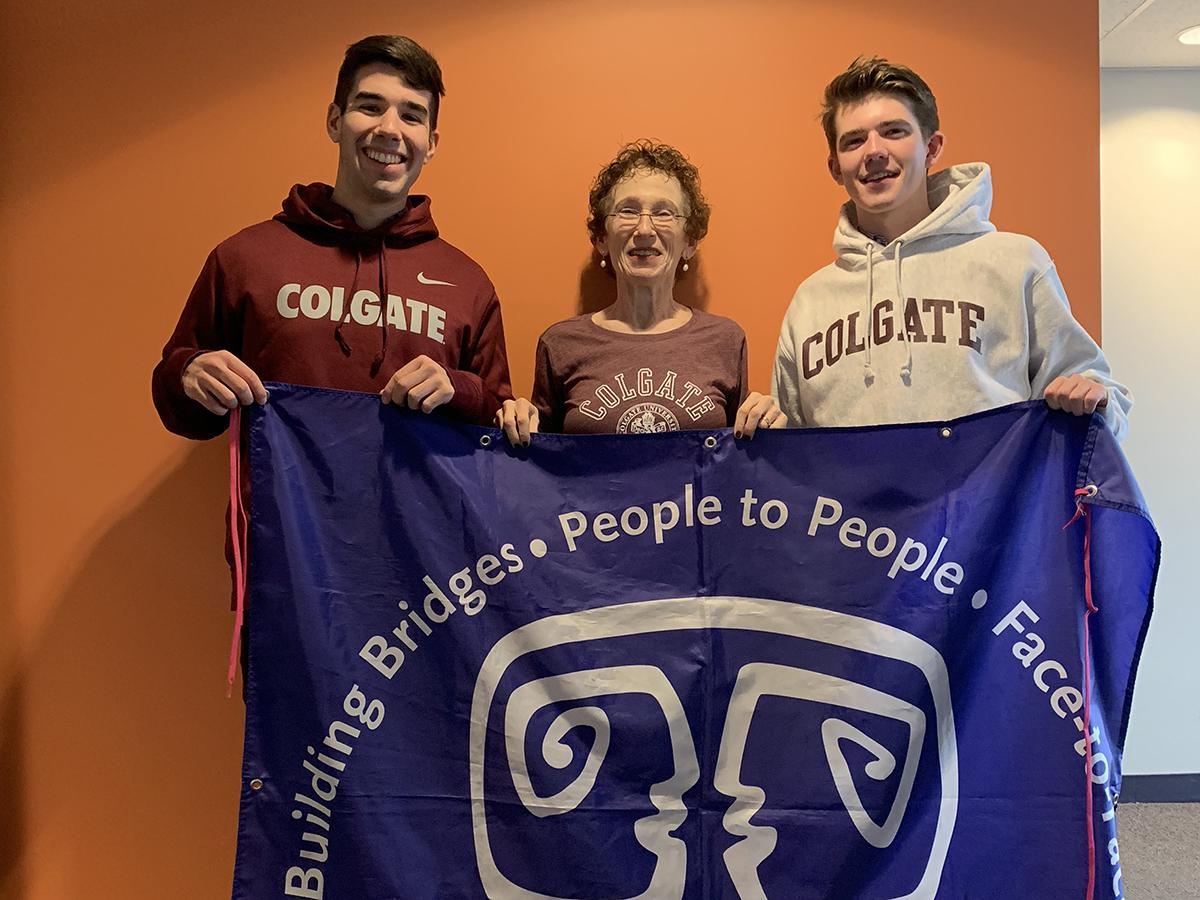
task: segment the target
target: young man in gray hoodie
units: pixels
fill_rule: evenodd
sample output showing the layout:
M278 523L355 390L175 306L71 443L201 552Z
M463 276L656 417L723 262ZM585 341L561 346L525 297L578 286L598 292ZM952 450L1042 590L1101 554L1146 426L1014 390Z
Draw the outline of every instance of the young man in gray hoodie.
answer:
M809 277L798 287L782 323L772 389L791 424L807 426L858 425L945 420L1010 403L1043 397L1051 407L1086 416L1099 408L1117 438L1123 436L1132 399L1126 388L1111 378L1103 352L1071 314L1064 290L1049 254L1029 236L998 232L988 219L992 198L989 168L983 163L963 164L929 175L944 150L936 102L927 84L912 70L876 58L857 61L826 87L822 120L829 147L829 172L848 192L833 240L838 259Z

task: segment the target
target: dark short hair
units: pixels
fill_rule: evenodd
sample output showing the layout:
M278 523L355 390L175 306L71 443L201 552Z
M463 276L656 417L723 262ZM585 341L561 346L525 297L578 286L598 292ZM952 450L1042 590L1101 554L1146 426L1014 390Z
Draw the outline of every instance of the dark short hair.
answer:
M605 218L608 213L607 204L613 190L618 183L637 172L660 173L677 178L688 204L685 232L692 242L699 242L707 233L710 214L710 208L701 191L699 171L680 151L671 146L645 139L625 144L613 161L607 164L596 177L589 192L589 215L587 225L589 233L594 241L605 236Z
M880 57L863 58L859 57L847 69L832 80L825 90L821 115L821 121L831 153L836 152L836 115L842 107L859 103L873 95L881 94L894 96L906 102L920 127L923 138L927 139L940 128L936 99L927 83L912 70L904 66L891 63Z
M432 97L430 112L430 128L437 128L440 98L446 95L440 65L430 53L410 38L400 35L372 35L364 38L349 46L338 73L333 102L340 110L345 111L350 92L361 69L373 63L381 63L396 69L411 89L419 91L428 91Z

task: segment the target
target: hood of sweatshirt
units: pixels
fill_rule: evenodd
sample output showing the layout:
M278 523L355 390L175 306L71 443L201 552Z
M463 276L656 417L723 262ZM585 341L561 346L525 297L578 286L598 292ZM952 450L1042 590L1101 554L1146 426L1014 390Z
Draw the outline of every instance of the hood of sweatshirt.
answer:
M989 220L992 199L990 169L985 163L970 163L954 166L930 176L926 185L931 212L921 221L885 246L859 230L853 202L843 204L835 232L833 244L840 265L852 270L866 268L867 274L863 305L865 322L871 322L874 309L874 266L876 254L894 259L895 297L904 298L901 260L904 253L921 252L923 242L936 247L936 238L979 235L997 230ZM901 369L901 375L907 384L912 372L912 349L907 330L901 328L900 335L907 347L906 360ZM868 332L864 364L864 375L869 385L874 379L870 336Z
M417 243L437 237L438 231L432 217L430 198L422 195L411 195L404 210L372 229L364 229L359 226L351 213L332 199L333 187L322 183L313 183L307 185L295 184L282 204L282 209L274 218L279 221L300 228L326 232L340 242L378 246L382 240L392 246Z
M996 231L995 226L989 221L992 199L990 168L985 163L969 163L954 166L929 176L927 189L931 213L889 245L899 242L910 248L918 241L941 236L981 234ZM841 210L832 245L840 260L851 268L857 268L867 264L868 248L883 249L879 243L859 230L853 203L848 201Z
M316 242L334 244L354 253L355 269L350 292L351 296L369 276L363 277L363 267L375 264L375 281L380 299L388 297L387 249L406 247L436 238L439 232L432 219L430 198L422 195L411 195L402 211L371 229L361 229L350 212L332 199L333 187L322 183L293 186L274 219L305 233ZM353 356L353 349L344 335L343 326L351 319L348 308L345 315L335 326L331 336L345 357ZM379 371L387 352L389 328L380 328L380 348L371 359L370 372L373 378Z

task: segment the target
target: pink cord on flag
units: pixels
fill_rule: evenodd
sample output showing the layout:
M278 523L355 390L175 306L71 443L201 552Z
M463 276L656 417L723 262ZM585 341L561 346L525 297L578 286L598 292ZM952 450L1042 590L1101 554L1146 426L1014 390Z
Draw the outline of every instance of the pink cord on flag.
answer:
M1094 828L1093 791L1091 781L1093 759L1091 745L1090 711L1091 707L1090 664L1090 636L1089 617L1098 610L1093 597L1090 561L1091 539L1091 519L1089 510L1082 501L1084 496L1092 497L1098 492L1093 484L1075 491L1076 511L1071 520L1063 526L1064 530L1082 518L1085 526L1083 562L1084 566L1084 590L1086 605L1083 624L1083 663L1084 733L1088 865L1087 900L1094 900L1096 852Z
M246 582L245 567L245 555L247 532L247 517L242 501L240 463L241 459L240 442L241 429L240 422L240 406L230 411L229 436L229 461L230 483L229 525L233 559L235 602L235 620L231 642L227 679L226 696L231 698L238 665L241 632L244 620Z

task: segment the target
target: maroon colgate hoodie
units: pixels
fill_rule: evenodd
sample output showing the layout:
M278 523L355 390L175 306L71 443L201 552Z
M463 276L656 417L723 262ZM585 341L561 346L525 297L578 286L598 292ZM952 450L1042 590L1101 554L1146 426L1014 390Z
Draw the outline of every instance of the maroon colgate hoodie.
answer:
M478 264L438 237L427 196L411 196L405 211L370 231L359 228L349 212L331 200L332 187L318 183L294 186L273 220L253 225L221 243L209 255L152 377L153 400L164 425L172 432L194 439L212 438L227 429L228 416L212 414L184 394L181 379L184 368L197 354L225 348L245 362L262 380L377 393L400 367L422 353L446 368L456 393L445 408L462 419L485 424L511 392L500 308L493 285Z

